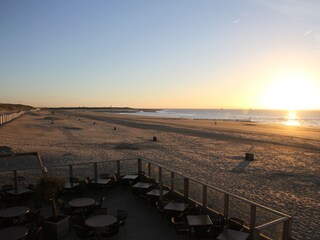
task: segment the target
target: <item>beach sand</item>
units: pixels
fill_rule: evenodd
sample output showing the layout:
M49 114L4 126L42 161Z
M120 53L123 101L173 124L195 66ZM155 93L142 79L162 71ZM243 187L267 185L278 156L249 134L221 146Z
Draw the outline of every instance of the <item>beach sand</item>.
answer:
M134 157L145 157L189 176L193 176L212 185L293 216L293 236L299 239L320 239L320 207L319 203L320 195L320 129L257 124L253 123L227 122L203 120L169 119L142 117L96 112L70 110L68 111L56 111L54 115L50 115L48 111L41 111L26 114L10 123L0 127L0 146L6 146L11 147L13 151L22 152L36 151L40 153L46 165L73 162L83 162ZM138 150L128 149L119 150L114 147L121 143L128 143ZM255 154L255 162L244 161L245 152L251 152ZM158 142L151 141L153 136L157 136Z

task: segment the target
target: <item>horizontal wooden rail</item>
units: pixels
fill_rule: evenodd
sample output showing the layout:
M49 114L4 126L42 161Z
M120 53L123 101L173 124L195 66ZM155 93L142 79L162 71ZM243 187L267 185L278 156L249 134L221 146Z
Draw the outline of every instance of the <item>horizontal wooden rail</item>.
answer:
M184 180L185 178L186 177L182 177L180 178L168 179L162 180L158 183L170 182L173 181Z
M281 216L290 218L292 217L286 214L270 208L262 205L253 201L247 199L234 194L228 192L223 190L216 187L211 186L210 184L206 182L202 182L192 177L190 177L178 172L176 172L177 174L185 176L185 178L189 178L188 179L197 183L206 185L209 188L217 191L221 193L226 194L230 196L238 199L246 203L255 205L255 206ZM147 159L142 158L138 158L146 162L151 163L168 171L172 171L172 170L165 167L160 164L156 163L153 162Z
M286 217L282 217L284 218L277 219L273 221L257 226L256 229L260 231L267 228L272 226L286 221L290 219L291 218Z

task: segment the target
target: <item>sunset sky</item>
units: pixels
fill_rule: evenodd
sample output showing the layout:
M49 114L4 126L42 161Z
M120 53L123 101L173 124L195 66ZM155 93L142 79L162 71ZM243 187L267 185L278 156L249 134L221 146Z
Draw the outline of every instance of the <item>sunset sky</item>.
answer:
M232 0L180 0L144 1L135 0L57 1L30 1L0 0L0 103L18 103L36 106L121 106L153 108L266 108L289 109L320 109L320 0Z

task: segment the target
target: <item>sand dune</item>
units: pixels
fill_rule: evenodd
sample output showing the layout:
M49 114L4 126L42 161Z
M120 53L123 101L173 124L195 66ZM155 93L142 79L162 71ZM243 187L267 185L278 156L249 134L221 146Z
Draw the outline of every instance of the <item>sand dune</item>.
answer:
M300 239L320 239L319 223L320 219L319 201L320 197L320 129L291 127L232 122L218 122L216 126L211 120L165 119L129 116L85 111L59 111L53 116L46 111L27 114L11 123L0 127L0 146L8 146L14 151L39 151L47 165L61 163L126 158L132 156L142 156L158 162L185 174L196 177L213 185L288 214L294 216L294 223L293 228L294 236ZM244 153L251 150L255 155L256 160L252 162L243 161ZM158 137L158 142L150 141L154 135Z
M8 104L0 103L0 113L6 112L10 112L27 111L33 109L33 107L25 105L17 104Z

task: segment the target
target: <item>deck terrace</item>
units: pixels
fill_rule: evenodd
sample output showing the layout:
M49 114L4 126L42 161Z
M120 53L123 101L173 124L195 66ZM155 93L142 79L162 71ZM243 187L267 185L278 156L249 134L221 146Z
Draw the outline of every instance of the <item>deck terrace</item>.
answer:
M137 174L149 183L152 178L152 184L158 187L160 204L167 197L164 189L190 203L200 207L202 212L213 214L214 219L219 216L230 223L230 219L240 219L243 230L251 235L254 240L261 239L280 239L287 240L291 239L291 229L292 217L218 188L211 186L192 177L183 175L150 160L141 158L121 159L98 162L76 163L67 165L49 166L44 167L38 153L21 153L0 156L3 161L4 169L0 170L2 186L1 190L2 196L0 207L4 209L14 204L8 197L8 190L2 187L12 186L15 191L26 185L33 186L37 182L35 178L42 175L60 176L65 181L75 179L85 182L88 178L96 182L102 174L115 180L111 187L105 188L106 192L100 192L98 188L88 189L91 191L84 191L73 194L72 188L67 190L71 190L63 200L68 205L69 200L79 197L91 197L98 201L102 194L106 194L105 203L109 214L115 216L118 208L124 210L129 214L124 229L122 226L117 239L176 239L176 231L167 218L162 216L153 205L144 199L140 199L137 195L137 189L128 184L122 184L121 177L127 174ZM22 164L24 159L13 161L17 157L25 157L28 155L37 156L41 172L37 166L27 167ZM71 223L69 233L63 240L77 239ZM45 218L50 216L50 206L42 207L42 214ZM30 209L39 209L39 207L32 208L32 204L26 203ZM29 166L31 161L25 161ZM15 206L22 206L18 202ZM20 196L13 196L15 199ZM86 190L88 186L84 184ZM145 194L147 189L144 189Z
M108 190L106 197L107 214L110 215L116 216L118 208L126 211L128 213L128 217L124 227L120 227L119 233L117 239L122 240L126 239L135 240L147 239L160 240L165 240L176 239L176 235L174 229L162 215L157 212L156 208L152 207L146 201L137 198L133 195L130 186L119 185ZM63 240L79 239L75 234L71 226L69 233Z

